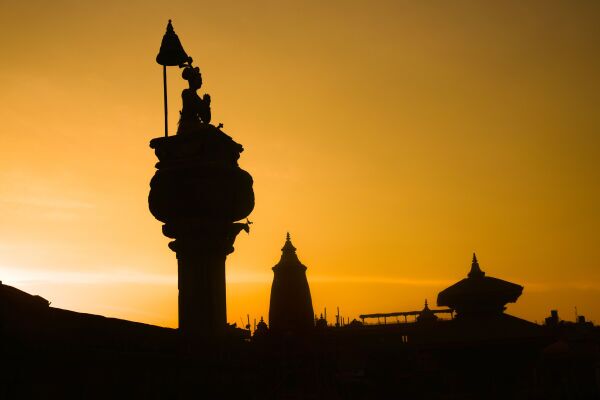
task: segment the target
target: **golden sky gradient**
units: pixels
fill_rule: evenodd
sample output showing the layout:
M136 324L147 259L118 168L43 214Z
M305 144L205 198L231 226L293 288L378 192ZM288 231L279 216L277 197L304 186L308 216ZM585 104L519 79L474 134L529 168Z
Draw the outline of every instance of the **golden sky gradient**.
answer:
M177 326L176 260L146 204L155 161L148 140L163 134L162 72L155 59L169 17L187 52L202 69L206 92L212 95L213 120L245 147L239 164L255 177L256 206L250 235L240 234L228 263L228 320L233 322L267 315L272 271L288 230L308 273L316 313L339 306L343 316L420 309L426 297L433 304L439 291L467 275L472 251L476 251L483 269L490 275L525 285L524 296L507 310L515 315L539 322L554 307L568 320L578 312L600 323L600 7L600 2L548 1L326 1L303 2L61 1L0 1L0 114L2 142L0 165L0 280L51 300L53 306L168 326ZM183 82L177 68L169 68L170 130L175 131Z

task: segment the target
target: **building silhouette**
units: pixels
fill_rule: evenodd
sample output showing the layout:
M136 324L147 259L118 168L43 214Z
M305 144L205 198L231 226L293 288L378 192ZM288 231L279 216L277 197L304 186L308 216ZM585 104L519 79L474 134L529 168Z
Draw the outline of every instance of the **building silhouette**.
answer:
M465 318L497 314L504 312L507 303L512 303L516 302L523 290L522 286L499 279L491 277L485 276L485 272L481 271L475 252L472 261L471 269L466 278L445 289L438 294L437 306L445 306L455 310L460 318Z
M291 242L290 234L287 233L285 244L281 249L282 253L279 261L272 269L274 273L270 297L269 318L269 326L272 333L298 333L310 330L314 327L314 314L310 290L306 274L307 267L301 263L296 253L296 249Z
M230 327L227 335L218 340L204 336L193 338L183 330L164 328L51 307L48 300L0 283L0 353L3 361L0 367L0 398L175 398L200 396L229 398L240 396L252 399L306 398L311 399L361 399L384 398L435 399L596 399L600 393L600 329L581 316L574 322L561 321L556 311L540 325L506 314L504 301L516 301L523 287L506 282L491 287L511 290L483 290L487 284L480 281L465 287L464 281L484 278L475 259L470 267L475 273L451 286L462 290L442 290L438 298L444 305L444 294L452 293L449 301L458 301L458 309L430 308L427 302L420 310L360 315L363 320L329 325L323 316L313 328L309 289L304 267L297 258L291 239L286 239L280 263L275 267L271 310L281 309L288 329L277 331L277 318L270 317L276 327L269 327L261 318L252 337L248 330ZM300 295L288 296L279 292L275 277L290 267L296 268L293 283L301 288ZM462 296L471 296L471 301L487 305L476 312L463 312Z

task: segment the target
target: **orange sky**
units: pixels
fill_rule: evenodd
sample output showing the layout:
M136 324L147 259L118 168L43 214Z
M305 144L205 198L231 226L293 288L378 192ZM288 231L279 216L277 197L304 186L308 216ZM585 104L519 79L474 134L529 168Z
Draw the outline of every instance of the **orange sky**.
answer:
M204 73L204 90L212 95L213 121L246 147L239 164L255 177L256 206L250 235L241 234L228 261L228 321L267 316L273 265L278 261L286 230L290 231L301 260L307 266L315 310L340 308L343 315L420 309L426 297L434 304L437 292L466 275L474 250L487 274L525 285L524 295L508 312L539 322L554 307L567 319L573 319L575 311L600 321L600 74L600 2L541 1L469 2L334 1L322 2L243 2L63 1L0 2L0 114L2 142L0 165L0 280L51 300L54 306L169 326L177 326L176 260L146 204L155 158L147 142L163 133L161 67L154 61L169 17L184 46ZM170 128L175 129L183 84L177 68L169 68Z

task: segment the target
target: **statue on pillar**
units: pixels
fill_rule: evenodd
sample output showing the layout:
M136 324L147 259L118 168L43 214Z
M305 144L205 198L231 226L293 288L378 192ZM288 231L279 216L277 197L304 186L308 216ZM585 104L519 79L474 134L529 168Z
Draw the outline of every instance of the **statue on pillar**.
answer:
M199 67L193 67L190 62L190 65L186 65L182 73L182 77L188 82L189 88L182 91L182 106L177 134L191 134L201 129L201 124L209 124L211 120L211 112L210 105L211 99L209 94L205 94L201 99L196 92L202 85L202 76Z
M249 173L239 167L238 160L244 148L219 128L211 124L210 96L205 95L201 99L196 92L203 85L199 68L192 66L192 60L189 56L180 66L183 70L182 76L190 85L182 94L183 105L177 135L152 139L150 145L159 160L155 174L150 183L149 208L154 217L163 223L163 234L174 240L168 245L177 254L179 287L179 329L185 333L197 335L221 335L226 329L225 259L233 250L234 241L241 230L249 231L249 222L239 222L248 217L254 207L253 180Z

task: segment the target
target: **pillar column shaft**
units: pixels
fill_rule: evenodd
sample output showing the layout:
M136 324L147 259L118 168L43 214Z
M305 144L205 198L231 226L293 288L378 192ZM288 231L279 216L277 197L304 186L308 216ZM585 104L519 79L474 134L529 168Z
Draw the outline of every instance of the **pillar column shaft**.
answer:
M177 250L178 267L179 313L179 326L183 331L190 332L209 333L214 330L218 331L224 328L227 322L226 307L226 295L225 266L226 254L192 249Z

